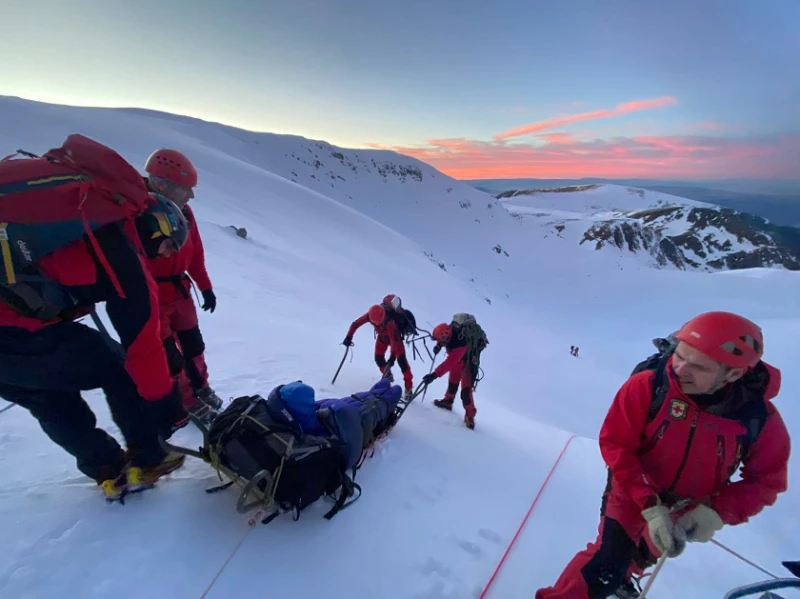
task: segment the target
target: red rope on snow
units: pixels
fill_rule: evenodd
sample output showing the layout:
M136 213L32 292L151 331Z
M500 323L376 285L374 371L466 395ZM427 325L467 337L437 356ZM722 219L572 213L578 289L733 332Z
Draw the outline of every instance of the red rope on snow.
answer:
M532 512L536 506L543 492L571 442L577 435L573 434L567 441L561 451L544 481L533 501L528 511L497 566L478 599L484 599L488 591L495 580L506 559L526 524Z

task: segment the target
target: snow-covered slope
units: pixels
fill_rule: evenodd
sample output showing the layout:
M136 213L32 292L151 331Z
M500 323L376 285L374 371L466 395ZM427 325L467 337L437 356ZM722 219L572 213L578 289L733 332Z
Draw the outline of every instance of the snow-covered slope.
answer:
M793 270L800 270L800 229L776 226L757 216L654 191L615 185L590 184L581 186L503 192L497 196L511 213L541 227L545 234L572 235L579 243L595 249L615 252L624 251L642 258L642 263L659 268L665 267L704 271L780 266Z
M263 592L309 596L451 599L478 596L571 433L577 433L489 597L530 598L538 587L553 583L568 558L594 536L605 471L594 439L612 397L635 363L651 351L650 338L671 331L696 312L712 308L740 310L764 325L769 361L783 370L783 391L776 401L793 433L800 430L794 349L800 326L797 316L798 277L788 271L760 269L709 274L647 270L636 260L593 251L558 236L534 235L536 227L505 212L494 200L415 161L389 153L332 148L299 138L252 133L190 119L142 111L68 108L0 98L0 148L39 151L58 145L69 132L80 132L112 145L138 167L155 146L169 145L186 151L199 166L201 183L193 204L204 237L209 270L220 302L215 314L200 313L213 383L223 397L269 392L275 385L300 378L317 389L318 397L344 395L367 388L376 380L370 332L358 331L354 361L346 363L334 388L328 384L344 349L339 345L350 322L386 293L399 293L424 326L446 320L457 310L476 313L492 341L482 359L485 375L476 395L478 429L469 432L460 422L460 407L452 415L433 408L429 401L445 390L437 381L425 402L412 404L401 423L359 473L364 497L329 523L321 518L323 506L310 507L296 524L287 518L253 529L234 510L234 492L207 495L202 490L217 483L214 471L195 460L125 506L104 504L93 487L20 407L0 412L0 515L5 529L0 541L0 597L226 597ZM655 592L690 597L721 596L729 586L762 578L712 545L694 546L661 573ZM771 570L798 549L798 492L794 489L747 525L723 531L719 539ZM101 394L85 395L103 423L112 428ZM184 428L174 439L191 447L199 442L197 431ZM412 361L417 382L430 364ZM237 237L229 225L247 227L248 240ZM568 355L570 343L581 346L580 360ZM328 171L345 179L322 181ZM800 474L792 462L791 480Z

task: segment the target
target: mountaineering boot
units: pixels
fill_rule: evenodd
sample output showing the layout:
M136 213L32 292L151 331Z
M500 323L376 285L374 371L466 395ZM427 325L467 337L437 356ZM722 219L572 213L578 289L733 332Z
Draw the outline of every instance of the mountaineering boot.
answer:
M127 474L127 480L128 492L152 487L159 478L176 470L183 464L186 456L177 452L169 452L164 459L160 463L150 467L145 467L133 466L129 467Z
M609 599L634 599L640 597L640 589L633 582L628 580L622 583L615 593L609 595Z
M473 404L471 404L467 406L466 405L465 410L464 423L470 430L474 430L475 426L475 420L476 410Z
M433 400L433 404L438 407L447 410L452 411L453 405L453 399L437 399Z
M188 413L193 416L194 416L207 426L213 421L217 414L215 410L203 402L198 400L194 405L187 409Z
M209 387L204 388L196 391L195 395L198 400L208 405L216 411L219 411L223 405L223 400L218 396L214 390Z
M104 493L107 502L121 501L125 494L127 494L127 473L124 469L116 478L103 480L99 485Z
M221 408L223 403L221 399L210 387L206 387L196 391L194 394L196 401L192 406L187 409L189 413L197 418L204 424L208 426L219 413L219 409Z

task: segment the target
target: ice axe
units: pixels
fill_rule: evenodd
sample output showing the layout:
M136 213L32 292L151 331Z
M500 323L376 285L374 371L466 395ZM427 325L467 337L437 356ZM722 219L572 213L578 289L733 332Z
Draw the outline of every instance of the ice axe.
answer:
M346 346L346 350L333 378L331 382L331 385L335 384L335 382L341 370L349 352L350 352L351 346Z
M435 361L438 356L437 354L434 354L431 364L429 372L430 375L433 372ZM420 402L424 402L425 397L427 390L428 385L425 385Z

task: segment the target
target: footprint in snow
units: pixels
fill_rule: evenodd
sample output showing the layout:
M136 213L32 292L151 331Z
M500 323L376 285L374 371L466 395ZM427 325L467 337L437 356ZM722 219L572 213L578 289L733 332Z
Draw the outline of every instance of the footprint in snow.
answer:
M483 528L478 530L478 535L482 538L486 540L497 544L502 546L505 544L500 534L492 530Z
M451 541L455 543L457 546L470 555L475 558L480 558L484 556L484 553L481 547L475 543L464 539L452 538L451 537Z

